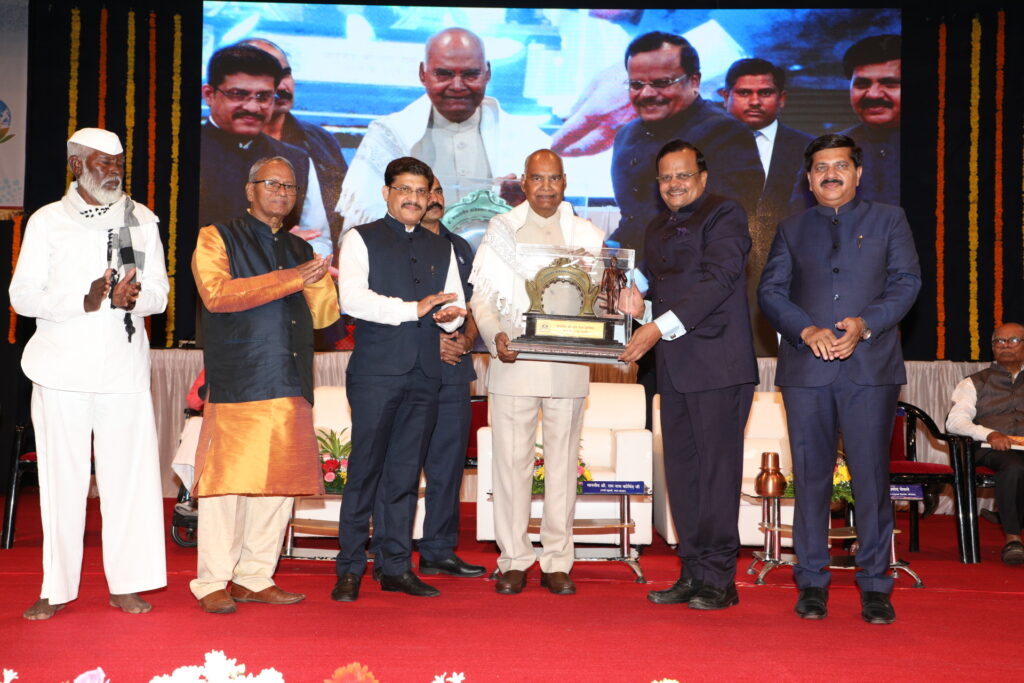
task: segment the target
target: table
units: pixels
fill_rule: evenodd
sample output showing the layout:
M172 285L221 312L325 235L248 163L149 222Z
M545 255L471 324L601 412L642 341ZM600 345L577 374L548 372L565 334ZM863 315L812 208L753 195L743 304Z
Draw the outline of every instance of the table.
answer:
M785 533L792 534L792 525L780 524L781 499L777 497L748 496L760 500L762 507L762 520L761 527L764 533L764 550L754 552L752 561L746 573L756 576L755 584L763 586L765 576L774 569L781 566L793 566L799 561L795 554L781 552L781 536ZM913 588L923 588L924 584L919 575L909 567L909 562L899 559L896 553L896 534L900 533L899 529L894 528L890 548L890 567L894 580L902 570L915 580ZM828 534L829 541L851 541L857 538L856 529L852 519L852 512L848 509L848 526L831 528ZM857 569L854 554L844 556L830 556L829 569ZM760 570L756 568L758 563L764 563Z

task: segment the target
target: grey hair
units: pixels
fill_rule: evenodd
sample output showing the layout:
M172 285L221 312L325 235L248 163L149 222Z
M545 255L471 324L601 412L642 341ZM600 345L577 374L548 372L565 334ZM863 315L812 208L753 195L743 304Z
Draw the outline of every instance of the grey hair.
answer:
M76 142L68 141L67 144L67 159L69 162L71 157L78 157L84 161L93 150L87 146Z
M292 172L293 176L295 175L295 170L293 165L287 158L280 156L275 156L271 157L265 157L257 160L250 168L248 178L248 182L251 183L256 181L256 177L262 167L271 162L280 162L286 165Z

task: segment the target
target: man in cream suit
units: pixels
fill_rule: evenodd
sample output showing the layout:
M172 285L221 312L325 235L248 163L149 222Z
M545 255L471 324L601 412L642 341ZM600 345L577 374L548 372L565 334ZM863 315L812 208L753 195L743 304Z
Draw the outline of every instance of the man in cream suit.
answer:
M600 248L604 233L590 222L575 216L569 203L563 201L566 181L561 158L547 149L535 151L527 159L521 182L527 201L507 213L493 217L476 256L470 279L475 288L471 304L480 332L492 356L487 379L493 435L495 535L501 553L497 564L501 574L495 588L499 594L517 594L526 586L526 572L537 559L527 531L530 514L532 475L538 413L542 410L546 486L541 531L541 584L554 594L569 595L577 590L569 575L574 557L572 530L576 489L576 470L585 400L589 390L589 369L582 364L521 360L508 347L509 341L522 333L521 315L529 306L522 273L516 264L516 245L525 243Z

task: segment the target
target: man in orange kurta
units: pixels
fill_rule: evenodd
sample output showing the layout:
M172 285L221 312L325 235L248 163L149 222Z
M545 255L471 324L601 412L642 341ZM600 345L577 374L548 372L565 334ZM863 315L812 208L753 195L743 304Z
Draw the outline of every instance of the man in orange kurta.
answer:
M244 190L251 205L245 215L227 223L207 226L200 231L191 266L203 304L204 352L208 397L196 460L195 495L199 498L198 575L189 585L203 610L213 613L232 613L238 601L293 605L305 595L284 591L272 581L295 496L324 492L312 419L313 328L323 328L339 319L337 292L327 270L330 261L316 256L305 241L281 228L299 192L291 164L281 156L258 160L252 167Z

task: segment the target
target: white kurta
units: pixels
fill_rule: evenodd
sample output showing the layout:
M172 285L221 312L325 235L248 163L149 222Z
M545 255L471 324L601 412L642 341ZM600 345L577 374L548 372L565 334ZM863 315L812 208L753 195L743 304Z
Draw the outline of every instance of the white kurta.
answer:
M425 94L398 112L380 117L370 123L346 174L336 211L344 217L344 230L373 221L386 213L386 206L380 189L384 184L384 171L389 162L399 157L412 155L412 150L424 137L428 130L432 107L429 97ZM478 111L480 115L479 131L484 147L484 156L494 177L521 173L526 156L533 151L550 146L550 137L528 119L504 112L495 98L485 97ZM423 159L430 165L434 160ZM442 185L448 179L442 178Z
M501 552L498 562L499 571L525 570L537 560L527 532L530 513L535 438L539 414L543 413L543 440L545 467L545 494L540 534L543 550L539 561L543 572L569 572L575 559L572 531L576 493L576 469L585 402L589 389L589 368L579 363L524 360L507 363L497 360L494 336L503 331L513 338L519 335L514 323L529 306L522 273L516 271L515 246L523 236L540 236L549 226L525 202L507 213L493 217L478 251L470 279L474 286L471 308L482 337L493 357L488 367L488 385L493 435L493 488L496 541ZM558 234L544 234L545 241L576 247L600 248L604 233L588 221L575 216L569 203L562 202L557 213Z
M118 594L152 590L166 585L162 504L157 439L150 392L150 359L144 317L165 310L169 288L156 218L145 206L135 204L135 216L141 224L130 229L142 289L131 317L136 331L129 343L122 309L112 309L106 300L97 311L85 313L82 297L111 264L107 254L109 230L116 236L124 216L124 201L115 203L102 220L84 221L71 212L85 207L73 183L65 200L45 206L31 216L9 290L11 305L20 315L36 318L37 328L23 353L22 368L34 384L32 406L38 459L43 540L43 584L40 597L60 605L77 597L80 580L86 499L92 458L101 495L104 567L110 592Z

